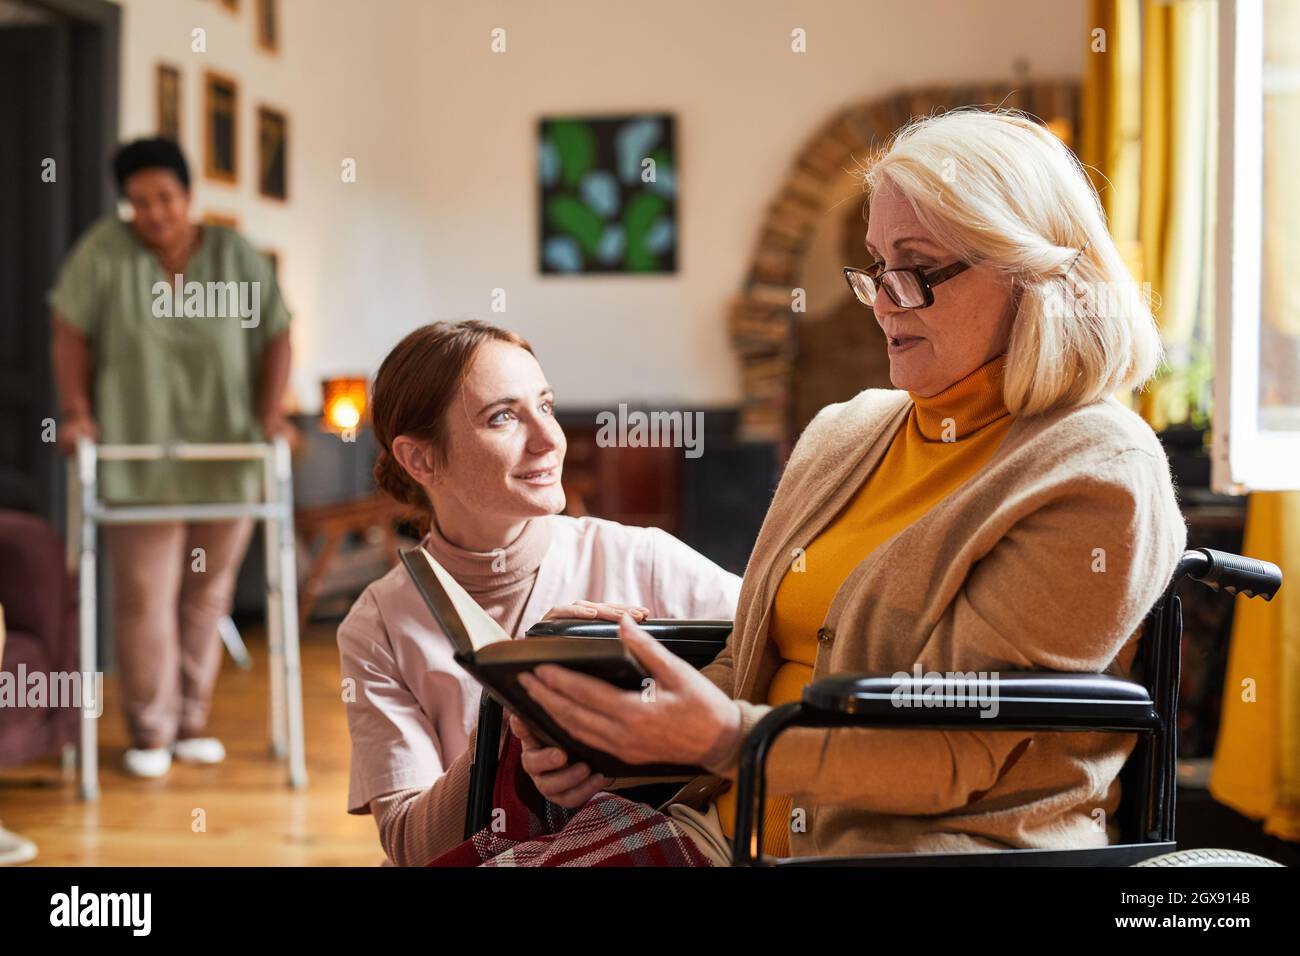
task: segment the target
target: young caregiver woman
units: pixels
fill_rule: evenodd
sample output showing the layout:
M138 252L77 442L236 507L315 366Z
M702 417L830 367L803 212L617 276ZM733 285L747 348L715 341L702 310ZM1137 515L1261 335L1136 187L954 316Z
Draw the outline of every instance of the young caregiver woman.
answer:
M382 490L419 512L429 531L422 543L508 634L518 636L544 616L618 618L625 609L638 618L733 618L741 581L662 530L559 515L566 502L560 479L567 442L552 413L553 392L528 343L516 334L476 321L427 325L407 335L384 360L373 386L373 429L381 448L374 472ZM452 646L437 626L401 565L368 587L339 627L338 636L352 749L348 813L374 815L385 852L396 865L422 865L461 841L481 686L454 662Z

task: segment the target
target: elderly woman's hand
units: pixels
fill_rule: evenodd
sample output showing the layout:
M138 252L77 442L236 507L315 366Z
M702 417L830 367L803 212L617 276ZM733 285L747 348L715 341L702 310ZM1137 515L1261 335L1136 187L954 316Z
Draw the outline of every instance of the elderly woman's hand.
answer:
M621 690L602 680L554 665L540 665L530 674L520 674L520 683L562 728L579 741L606 752L629 764L669 763L710 766L721 762L740 742L741 714L735 702L686 662L670 653L627 618L620 621L620 640L650 676L641 690Z

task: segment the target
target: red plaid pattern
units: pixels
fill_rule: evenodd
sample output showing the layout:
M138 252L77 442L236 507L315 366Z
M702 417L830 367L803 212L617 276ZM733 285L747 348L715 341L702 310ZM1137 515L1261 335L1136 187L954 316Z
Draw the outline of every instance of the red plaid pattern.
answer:
M428 866L649 866L672 867L711 866L711 862L671 818L648 807L602 791L575 811L552 805L539 794L521 764L522 746L509 730L494 786L492 822L470 839L433 860Z

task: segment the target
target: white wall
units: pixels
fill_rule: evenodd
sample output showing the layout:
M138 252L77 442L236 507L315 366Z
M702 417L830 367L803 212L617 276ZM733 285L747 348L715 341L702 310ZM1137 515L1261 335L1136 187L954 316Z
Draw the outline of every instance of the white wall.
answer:
M906 0L661 0L653 4L605 0L481 2L453 0L282 0L282 51L274 58L254 47L251 0L233 17L215 0L121 0L124 16L122 135L142 135L154 129L154 65L162 58L183 68L184 144L197 171L196 206L236 214L253 242L280 250L282 281L296 318L294 388L304 408L318 408L319 378L332 372L371 371L404 331L429 320L474 315L512 327L531 339L563 404L607 406L622 400L713 405L735 402L741 389L725 326L726 304L741 283L763 211L800 146L840 104L938 81L1009 78L1014 60L1026 60L1033 76L1081 76L1086 39L1085 0ZM535 123L541 115L666 110L676 114L680 173L678 274L661 277L541 277L536 267ZM201 71L210 66L241 79L240 184L233 189L201 179ZM284 206L256 197L254 109L261 100L290 115L290 202ZM345 156L357 158L359 182L341 184L338 165ZM190 53L190 30L208 28L208 54ZM790 52L790 30L807 31L807 54ZM506 28L507 52L490 52L492 28ZM490 312L493 288L506 290L507 313Z
M320 378L336 372L371 371L401 331L429 314L430 280L426 247L433 223L416 198L423 180L406 121L413 95L410 78L419 61L419 38L407 26L418 3L389 3L393 13L386 27L364 15L365 5L331 0L282 0L280 54L271 56L256 47L252 20L254 0L243 0L234 16L216 0L117 0L124 9L120 128L123 140L155 131L155 64L164 60L180 67L182 74L182 138L193 172L195 213L214 211L237 216L242 232L259 248L275 248L280 256L280 279L295 319L293 397L306 411L319 409ZM239 184L228 186L204 178L201 121L203 72L211 68L239 79ZM285 111L289 118L289 201L284 204L259 197L256 188L256 108L260 102ZM342 184L339 167L344 157L357 158L362 172L357 183ZM190 49L193 29L206 29L207 53Z

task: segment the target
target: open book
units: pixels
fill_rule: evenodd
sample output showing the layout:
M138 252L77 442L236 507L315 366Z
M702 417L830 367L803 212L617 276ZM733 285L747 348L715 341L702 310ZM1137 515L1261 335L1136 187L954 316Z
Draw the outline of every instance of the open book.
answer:
M668 765L630 765L570 737L518 683L518 675L547 662L595 676L621 688L642 691L650 677L618 640L559 637L532 637L514 641L422 546L400 551L401 559L444 634L455 647L455 660L507 709L519 716L544 743L562 748L572 763L585 762L594 771L611 777L687 776L704 771L697 767Z

